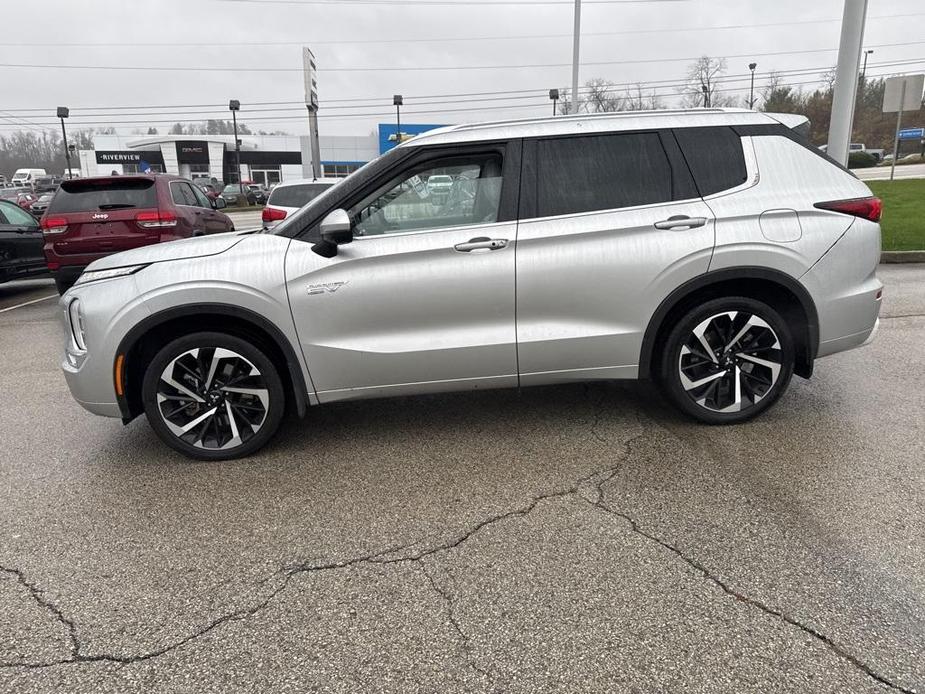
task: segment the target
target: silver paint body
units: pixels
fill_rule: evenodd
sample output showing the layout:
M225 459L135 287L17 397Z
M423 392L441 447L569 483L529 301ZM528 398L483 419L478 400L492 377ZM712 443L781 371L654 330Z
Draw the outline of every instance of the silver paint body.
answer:
M873 332L878 316L880 225L812 207L814 202L870 196L868 188L856 178L779 135L741 138L749 177L743 185L708 197L630 208L357 238L328 259L312 251L310 243L267 234L224 234L139 249L97 261L89 270L152 263L134 275L75 286L60 301L68 341L63 368L72 393L85 408L100 415L121 417L114 390L113 367L118 345L128 331L147 316L186 304L219 303L250 309L275 324L298 356L311 404L367 397L590 380L637 377L644 332L660 303L679 285L713 270L750 266L776 269L803 284L816 304L820 323L819 357L863 344ZM425 133L403 144L402 148L554 135L711 125L797 124L802 118L718 109L581 116L451 127ZM70 332L66 307L79 297L87 349L78 349ZM674 214L704 219L700 227L664 230L654 226ZM507 242L495 250L458 251L454 247L478 236Z

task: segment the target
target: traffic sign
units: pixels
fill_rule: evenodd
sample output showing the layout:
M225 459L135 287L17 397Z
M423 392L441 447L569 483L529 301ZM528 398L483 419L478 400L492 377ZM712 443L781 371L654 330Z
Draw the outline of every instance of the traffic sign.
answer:
M920 140L925 138L925 128L906 128L899 131L899 135L898 136L899 140Z

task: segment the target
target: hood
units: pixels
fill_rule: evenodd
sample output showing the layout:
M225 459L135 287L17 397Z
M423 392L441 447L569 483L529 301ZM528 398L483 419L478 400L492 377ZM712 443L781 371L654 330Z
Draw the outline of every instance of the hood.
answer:
M229 250L246 236L241 231L225 233L156 244L114 254L93 262L88 266L88 270L100 270L127 266L188 259L216 255Z

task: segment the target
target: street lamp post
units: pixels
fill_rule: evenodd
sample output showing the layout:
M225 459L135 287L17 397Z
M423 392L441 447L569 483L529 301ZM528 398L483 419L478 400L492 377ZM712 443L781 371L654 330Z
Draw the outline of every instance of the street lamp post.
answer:
M574 11L573 42L572 81L572 112L577 114L578 110L579 55L581 15L581 0L575 0Z
M57 107L57 116L61 122L63 141L63 145L66 159L68 175L68 179L72 179L71 160L71 156L67 140L65 124L65 119L69 117L69 108L65 107Z
M873 48L863 51L863 66L862 70L861 75L862 80L866 79L866 69L868 60L868 56L874 52Z
M704 84L702 84L703 104L704 108L708 108L710 105L709 91L708 87Z
M240 109L240 102L237 100L230 100L229 104L229 108L232 114L233 120L233 128L235 143L235 158L236 174L238 178L239 188L239 192L242 197L244 196L243 184L240 169L240 140L238 137L238 133L236 119L236 114Z
M400 108L403 104L403 96L399 94L393 95L393 104L396 108L396 144L401 144L400 117Z
M552 115L555 116L557 112L557 102L559 98L559 89L549 89L549 97L553 104Z
M750 109L754 109L754 76L757 63L753 62L748 64L749 69L751 74L750 86L749 107Z

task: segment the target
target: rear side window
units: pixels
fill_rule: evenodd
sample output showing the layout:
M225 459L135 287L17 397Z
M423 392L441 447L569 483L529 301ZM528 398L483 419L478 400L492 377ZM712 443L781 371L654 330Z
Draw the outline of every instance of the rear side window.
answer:
M537 215L541 217L621 208L670 201L672 197L671 184L671 170L668 159L657 133L629 133L539 140L537 144Z
M132 208L154 208L158 207L154 181L141 179L126 179L124 180L82 181L67 181L61 184L48 209L48 213L86 212L98 210Z
M691 171L701 196L706 196L741 185L747 180L747 171L740 137L731 127L693 127L695 128L678 128L674 132Z
M288 207L298 208L304 206L332 186L328 184L307 183L283 186L275 188L271 193L267 204Z

